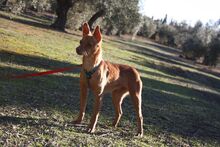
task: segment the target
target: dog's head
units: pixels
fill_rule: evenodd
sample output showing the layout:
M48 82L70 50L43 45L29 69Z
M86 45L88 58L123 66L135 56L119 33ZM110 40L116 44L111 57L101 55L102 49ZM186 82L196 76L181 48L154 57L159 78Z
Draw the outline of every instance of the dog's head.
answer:
M97 53L97 50L101 49L101 44L102 38L100 30L100 28L101 27L97 26L92 34L90 31L90 29L88 23L84 23L82 27L83 36L81 40L80 39L80 44L76 49L76 51L78 55L89 56L95 53L96 51Z

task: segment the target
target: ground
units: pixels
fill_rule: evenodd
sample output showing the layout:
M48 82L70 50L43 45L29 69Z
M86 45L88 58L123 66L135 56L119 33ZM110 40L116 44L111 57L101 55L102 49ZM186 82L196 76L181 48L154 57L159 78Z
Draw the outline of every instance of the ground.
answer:
M106 95L103 100L103 105L95 134L87 134L85 131L92 111L93 101L93 95L89 94L85 120L82 125L74 126L72 122L79 112L79 69L73 70L66 72L45 76L22 79L7 79L7 75L15 75L45 71L62 67L70 67L81 63L81 57L75 53L75 49L82 35L78 32L64 33L53 30L48 27L49 21L36 16L31 17L26 15L18 16L0 11L0 126L0 146L109 146L220 146L220 76L219 72L183 59L178 57L180 50L159 45L145 39L139 39L133 42L128 38L120 38L104 36L103 47L104 59L116 63L126 64L135 67L140 72L143 83L143 102L142 106L144 119L144 134L143 138L134 137L136 130L136 120L134 110L130 98L126 98L123 104L123 115L118 128L111 127L111 123L114 117L114 112L110 95Z

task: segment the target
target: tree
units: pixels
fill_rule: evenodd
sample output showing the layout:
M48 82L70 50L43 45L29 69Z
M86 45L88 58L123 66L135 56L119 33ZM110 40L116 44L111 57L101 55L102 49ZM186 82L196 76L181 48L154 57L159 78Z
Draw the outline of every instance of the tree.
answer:
M70 14L74 17L70 17L68 13L68 19L74 20L74 22L68 22L68 23L71 28L71 24L81 24L82 22L87 20L90 27L91 28L93 28L93 24L101 17L105 18L104 22L105 21L108 26L107 25L108 31L106 32L111 32L112 29L117 28L118 30L118 34L119 34L126 31L126 29L134 27L135 25L139 23L140 15L138 12L139 11L138 4L138 0L84 0L57 0L57 8L56 10L57 18L56 20L51 26L59 30L60 30L64 31L67 20L67 14L70 9ZM89 17L88 18L88 14L94 14ZM79 18L75 19L77 15L81 18ZM80 23L76 23L77 20ZM126 26L125 28L123 27Z
M102 9L98 11L89 19L88 23L90 28L92 28L93 25L96 20L101 17L105 15L106 14L106 10L104 9Z
M113 1L107 5L108 7L106 14L105 19L107 25L108 31L105 33L109 32L108 33L112 31L113 29L117 29L116 35L120 36L121 34L126 33L131 33L131 30L138 25L141 19L140 17L138 4L138 0L115 0Z
M88 6L93 7L95 6L95 9L97 5L101 5L99 4L103 1L101 0L56 0L57 2L57 6L56 11L57 17L55 21L51 26L52 27L59 30L64 31L67 21L67 17L68 11L78 3L80 6L85 5L90 5ZM92 25L99 17L104 16L105 12L104 9L98 9L98 11L90 18L88 24L89 22L90 28ZM88 9L84 9L84 11L82 7L82 12L85 11L89 10ZM78 10L81 8L74 8ZM92 9L91 7L90 10Z
M3 0L1 1L0 2L1 7L2 6L6 6L8 1L9 0Z
M206 65L216 66L218 59L220 55L220 34L217 35L217 36L213 38L211 42L210 42L208 46L209 48L205 56L203 64L204 63Z
M164 20L163 18L162 24L166 24L167 22L167 15L166 13Z
M201 21L197 21L192 30L192 34L195 34L199 32L199 31L203 26L202 22Z
M111 34L112 29L116 28L117 30L118 28L118 34L121 34L121 32L125 32L127 29L131 29L135 27L135 25L139 25L140 19L140 17L138 3L140 1L136 0L91 0L88 2L92 3L91 5L95 3L94 10L95 12L89 20L88 23L92 29L93 25L93 23L96 22L97 19L101 17L104 17L107 25L107 29L106 34Z
M138 35L145 37L149 37L153 35L156 31L157 26L154 22L153 19L146 16L143 16L142 19L143 22L141 27L138 33Z
M205 55L206 51L206 49L202 42L199 38L195 37L191 37L187 39L182 46L183 53L187 59L195 60L196 59L201 57Z
M4 0L0 1L0 10L5 8L7 5L8 0Z
M57 0L57 6L56 11L57 17L55 21L51 26L52 27L59 30L63 31L65 30L65 26L67 21L67 14L70 8L73 7L74 4L78 1L80 0Z

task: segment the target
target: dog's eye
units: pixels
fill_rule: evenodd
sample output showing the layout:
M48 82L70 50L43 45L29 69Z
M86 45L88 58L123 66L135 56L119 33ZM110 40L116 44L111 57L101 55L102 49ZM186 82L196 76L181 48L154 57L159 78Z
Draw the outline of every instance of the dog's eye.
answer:
M82 44L82 40L80 40L80 44Z

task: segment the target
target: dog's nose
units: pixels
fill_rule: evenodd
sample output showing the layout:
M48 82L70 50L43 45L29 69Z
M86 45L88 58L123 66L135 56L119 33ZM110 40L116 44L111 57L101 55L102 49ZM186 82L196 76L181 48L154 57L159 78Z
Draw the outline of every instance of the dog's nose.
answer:
M77 47L76 49L76 53L79 55L81 55L80 49L81 51L80 47Z

